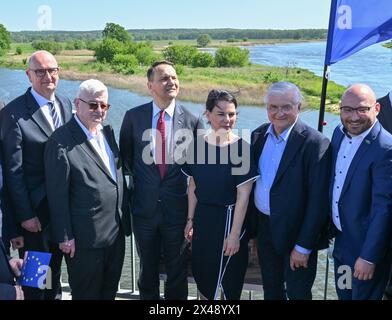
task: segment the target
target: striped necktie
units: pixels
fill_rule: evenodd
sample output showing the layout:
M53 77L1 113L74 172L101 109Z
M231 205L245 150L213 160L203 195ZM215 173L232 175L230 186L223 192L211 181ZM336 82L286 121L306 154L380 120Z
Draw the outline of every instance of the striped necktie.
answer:
M60 127L61 125L61 121L59 116L57 112L55 107L55 103L51 101L50 101L46 104L48 104L50 111L51 116L53 121L54 128L56 129Z

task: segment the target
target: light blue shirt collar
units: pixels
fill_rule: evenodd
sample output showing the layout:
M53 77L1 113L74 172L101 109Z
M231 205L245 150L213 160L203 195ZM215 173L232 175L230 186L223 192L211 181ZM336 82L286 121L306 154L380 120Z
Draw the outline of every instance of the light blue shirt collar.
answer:
M269 134L275 138L276 139L281 139L286 142L287 142L288 139L293 128L297 122L298 118L297 119L293 125L288 128L283 132L280 134L278 138L276 136L273 128L273 124L270 124L266 133L265 134L266 137Z
M164 109L167 114L172 118L174 114L175 105L175 101L174 99L166 109ZM159 114L161 110L155 102L153 100L153 118L154 118Z
M53 95L53 100L49 100L42 96L38 93L32 88L31 87L31 91L30 91L32 95L37 102L40 107L41 108L46 105L49 103L47 102L55 102L54 99L55 99Z

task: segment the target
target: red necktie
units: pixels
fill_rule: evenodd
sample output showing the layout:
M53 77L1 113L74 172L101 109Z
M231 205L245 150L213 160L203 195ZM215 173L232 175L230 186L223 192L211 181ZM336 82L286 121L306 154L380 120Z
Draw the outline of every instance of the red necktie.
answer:
M157 125L156 147L156 156L157 164L160 174L161 179L163 179L165 175L166 171L166 151L165 118L165 111L161 110Z

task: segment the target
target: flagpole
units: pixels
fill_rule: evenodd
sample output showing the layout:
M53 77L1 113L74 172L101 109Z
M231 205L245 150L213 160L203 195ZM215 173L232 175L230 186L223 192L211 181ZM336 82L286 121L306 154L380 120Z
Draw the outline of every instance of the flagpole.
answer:
M325 109L326 96L328 83L329 77L329 66L325 64L324 66L323 77L322 88L320 105L319 114L318 131L323 132L324 123Z

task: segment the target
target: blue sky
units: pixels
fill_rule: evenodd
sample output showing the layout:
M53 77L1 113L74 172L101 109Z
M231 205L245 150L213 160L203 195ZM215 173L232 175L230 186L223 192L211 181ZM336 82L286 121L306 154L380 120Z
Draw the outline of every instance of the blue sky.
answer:
M40 6L48 6L51 11L51 30L102 30L107 22L112 22L120 24L129 29L180 28L216 28L267 29L328 28L330 0L191 0L135 0L112 0L108 1L94 0L13 0L2 6L0 13L0 21L9 31L36 30L50 26L50 20L43 19L48 16L44 12L38 13Z

